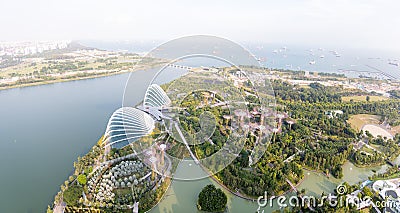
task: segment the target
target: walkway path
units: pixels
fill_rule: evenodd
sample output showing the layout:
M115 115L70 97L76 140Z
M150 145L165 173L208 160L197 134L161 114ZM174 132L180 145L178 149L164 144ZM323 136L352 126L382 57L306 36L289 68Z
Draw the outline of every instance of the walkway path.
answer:
M194 160L196 164L199 164L199 160L196 157L192 152L184 136L183 135L182 131L181 131L179 126L177 122L174 122L175 126L175 127L177 130L181 138L189 152L193 160Z
M132 212L134 213L138 213L139 211L139 202L136 202L133 207Z
M286 179L286 182L290 185L294 192L295 190L296 194L298 191L296 187L292 184L290 180Z

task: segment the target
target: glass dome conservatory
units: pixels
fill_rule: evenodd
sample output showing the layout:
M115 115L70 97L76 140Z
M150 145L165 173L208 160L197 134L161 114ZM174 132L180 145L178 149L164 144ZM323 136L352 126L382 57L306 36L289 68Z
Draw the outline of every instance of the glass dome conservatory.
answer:
M156 84L153 84L148 87L148 88L145 95L143 105L144 108L150 108L154 107L158 108L171 104L171 100L170 99L165 92L160 86Z
M105 146L110 146L113 148L121 148L137 140L142 137L151 133L154 128L155 122L152 117L148 114L138 109L131 107L124 107L115 111L112 115L108 122L104 137L103 144Z

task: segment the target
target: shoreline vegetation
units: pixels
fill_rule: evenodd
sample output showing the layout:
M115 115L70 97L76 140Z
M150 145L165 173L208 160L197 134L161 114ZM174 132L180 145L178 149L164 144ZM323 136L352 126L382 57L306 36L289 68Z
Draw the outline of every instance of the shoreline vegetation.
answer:
M44 85L51 84L66 82L72 81L76 81L89 79L105 77L115 75L121 74L129 72L130 71L122 71L118 72L111 72L99 74L89 75L91 76L80 77L78 76L70 78L65 79L61 79L47 80L37 82L9 85L0 86L0 91L5 90L17 88L22 88L27 87Z
M132 70L110 71L106 71L94 73L84 74L80 74L80 73L66 77L57 78L49 80L39 80L34 82L22 83L17 83L9 85L7 84L0 85L0 91L5 90L17 88L21 88L35 86L45 85L59 83L73 81L85 80L90 79L105 77L133 72L144 70L154 67L156 67L156 65L147 65L149 66L144 66L132 69Z
M162 200L170 186L172 180L168 177L163 178L157 174L153 176L149 168L143 165L129 145L120 150L113 149L107 155L103 152L101 147L104 137L102 136L98 141L96 145L92 147L88 153L78 159L74 164L74 170L67 180L61 185L61 189L55 196L53 205L48 207L47 212L57 212L63 209L67 212L116 212L132 212L132 209L139 208L139 212L146 212L150 210ZM114 190L115 202L106 202L111 193L106 193L108 187L104 184L109 184L116 185L121 187ZM119 179L113 178L115 174L126 178L120 184ZM121 169L113 173L115 167ZM109 181L102 181L105 179Z

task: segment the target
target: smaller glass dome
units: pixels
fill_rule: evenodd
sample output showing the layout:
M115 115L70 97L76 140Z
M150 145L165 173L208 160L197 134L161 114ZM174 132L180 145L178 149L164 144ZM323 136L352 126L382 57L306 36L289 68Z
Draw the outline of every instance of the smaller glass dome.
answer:
M153 84L149 86L146 92L144 99L143 106L145 109L151 107L160 107L165 106L171 104L171 100L170 99L165 92L160 86L156 84Z

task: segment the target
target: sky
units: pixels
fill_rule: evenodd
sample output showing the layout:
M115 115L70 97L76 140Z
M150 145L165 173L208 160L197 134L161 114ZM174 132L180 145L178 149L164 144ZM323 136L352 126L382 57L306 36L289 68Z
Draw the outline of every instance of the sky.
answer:
M0 0L0 41L35 40L58 40L62 39L75 40L89 39L98 40L167 40L188 35L202 34L219 36L237 41L247 41L267 43L344 46L385 49L399 51L400 27L400 1L396 0L281 0L277 1L261 0L248 0L244 1L226 0L207 0L197 1L159 0L155 1L117 0L112 1L92 0Z

